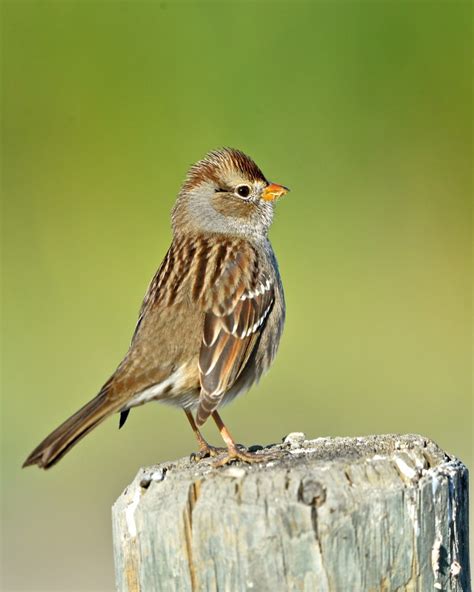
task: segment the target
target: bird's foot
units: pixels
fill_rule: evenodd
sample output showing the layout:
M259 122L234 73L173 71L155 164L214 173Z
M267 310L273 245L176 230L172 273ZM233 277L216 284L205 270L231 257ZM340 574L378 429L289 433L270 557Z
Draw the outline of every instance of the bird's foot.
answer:
M227 452L227 448L217 447L207 444L205 446L201 446L199 451L191 453L190 460L198 462L204 459L212 457L213 458L223 454L223 453Z
M241 461L249 464L263 462L268 462L272 460L276 460L277 455L273 453L262 453L252 452L249 450L244 448L240 448L236 447L230 448L226 450L227 454L222 458L213 463L214 468L221 467L232 463Z

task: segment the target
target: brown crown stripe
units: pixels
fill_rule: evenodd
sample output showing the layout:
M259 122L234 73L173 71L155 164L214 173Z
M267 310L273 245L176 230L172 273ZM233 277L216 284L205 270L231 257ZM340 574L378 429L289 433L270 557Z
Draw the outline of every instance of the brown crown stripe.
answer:
M192 189L204 182L211 181L217 184L218 180L216 174L216 166L239 171L245 177L253 181L259 180L267 182L261 170L252 159L240 151L232 148L223 148L223 149L211 152L203 159L191 167L184 185L183 189L188 190Z
M225 151L234 167L238 168L241 171L252 180L266 180L261 170L252 159L240 151L230 149Z

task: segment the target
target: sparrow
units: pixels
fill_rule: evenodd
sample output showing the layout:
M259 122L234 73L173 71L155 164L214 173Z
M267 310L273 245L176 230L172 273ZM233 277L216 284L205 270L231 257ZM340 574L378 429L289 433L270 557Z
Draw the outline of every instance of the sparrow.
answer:
M209 153L189 169L172 211L172 243L145 295L128 352L116 370L97 395L44 439L27 458L23 466L35 465L47 469L56 463L89 432L114 413L120 413L119 427L123 426L132 408L151 401L168 403L183 408L198 442L200 458L225 454L216 466L239 460L251 463L263 459L264 455L250 452L236 443L218 413L218 409L249 389L269 368L276 355L285 320L285 301L277 261L268 237L276 200L289 191L285 186L268 182L261 170L250 157L237 149L225 148ZM208 444L199 429L209 417L213 418L226 445L224 453Z

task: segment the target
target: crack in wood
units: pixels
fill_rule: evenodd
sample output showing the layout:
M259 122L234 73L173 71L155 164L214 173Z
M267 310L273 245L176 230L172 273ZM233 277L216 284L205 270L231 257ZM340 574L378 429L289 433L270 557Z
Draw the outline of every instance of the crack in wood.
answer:
M198 583L198 576L193 556L193 512L200 494L201 483L199 480L192 483L189 488L188 494L188 498L184 513L184 534L185 550L188 561L192 592L195 592L199 590Z

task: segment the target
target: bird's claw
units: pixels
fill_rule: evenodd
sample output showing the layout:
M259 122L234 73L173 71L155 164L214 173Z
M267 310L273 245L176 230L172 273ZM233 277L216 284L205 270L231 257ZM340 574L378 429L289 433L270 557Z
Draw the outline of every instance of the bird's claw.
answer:
M212 457L213 458L217 457L223 453L227 452L227 448L223 448L211 446L212 445L208 445L200 448L199 452L193 452L190 456L190 460L194 462L198 462L204 459Z
M245 449L236 448L228 449L226 455L222 458L214 462L213 467L217 468L240 461L250 464L264 462L268 462L272 460L276 460L277 456L272 453L263 453L251 452Z

